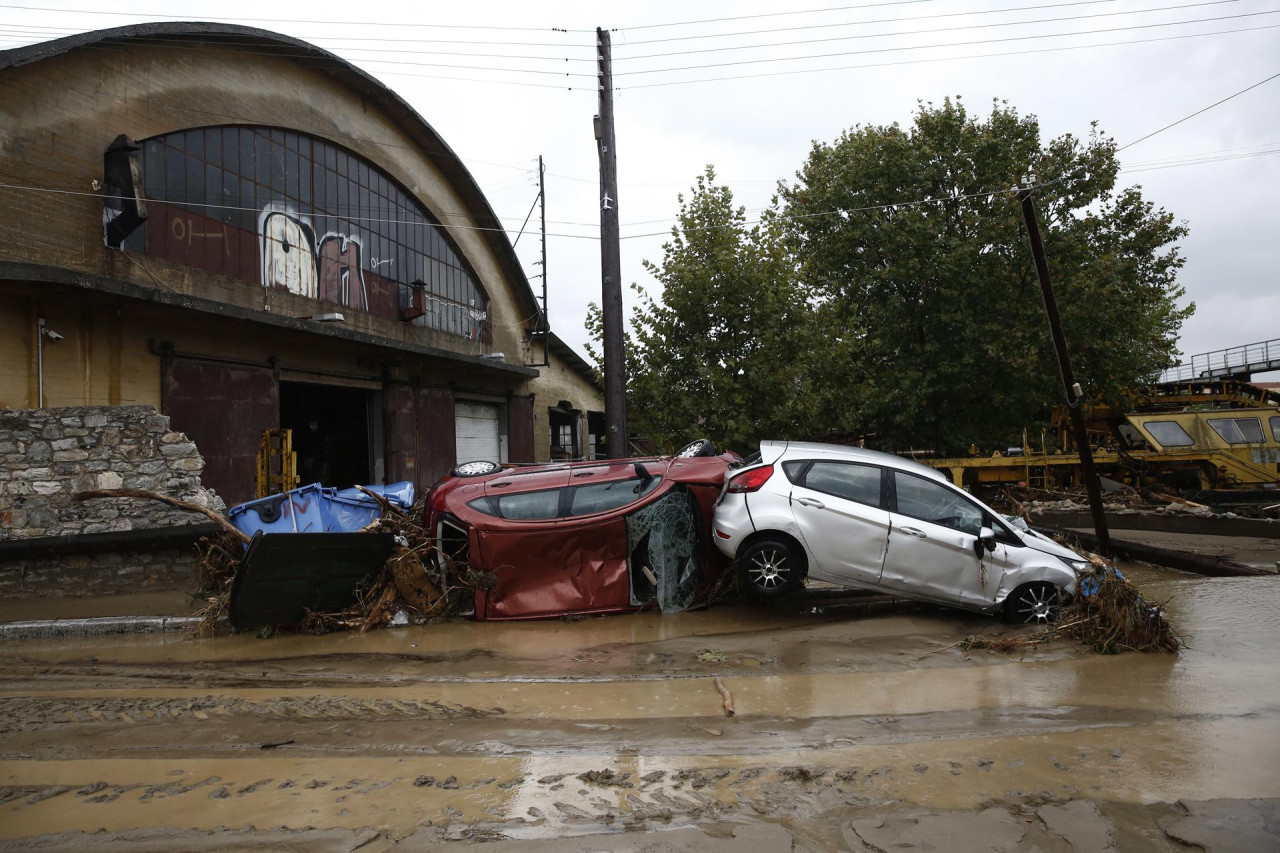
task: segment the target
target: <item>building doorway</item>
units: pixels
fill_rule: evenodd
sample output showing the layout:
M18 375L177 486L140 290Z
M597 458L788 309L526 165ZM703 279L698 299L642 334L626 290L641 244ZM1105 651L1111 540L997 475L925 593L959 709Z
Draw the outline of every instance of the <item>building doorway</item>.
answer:
M557 407L548 409L550 432L550 460L575 460L581 458L579 446L579 414L571 408L571 404L562 400Z
M503 428L502 406L487 403L455 401L455 435L456 457L458 463L473 461L492 461L500 464L507 461Z
M280 427L293 430L293 445L297 458L297 469L300 485L315 483L341 488L377 482L371 442L371 421L375 416L376 392L331 385L281 381L280 386Z

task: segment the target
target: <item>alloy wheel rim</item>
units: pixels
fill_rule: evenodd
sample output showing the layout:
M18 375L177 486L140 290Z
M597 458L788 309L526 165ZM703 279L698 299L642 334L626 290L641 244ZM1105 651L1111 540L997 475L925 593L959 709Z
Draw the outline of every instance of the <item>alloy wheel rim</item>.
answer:
M1055 609L1056 590L1045 586L1033 586L1024 591L1020 596L1018 602L1018 614L1023 617L1024 623L1046 623L1052 620Z
M786 556L774 550L759 551L752 558L750 572L752 583L758 588L765 590L775 590L785 583L790 572Z

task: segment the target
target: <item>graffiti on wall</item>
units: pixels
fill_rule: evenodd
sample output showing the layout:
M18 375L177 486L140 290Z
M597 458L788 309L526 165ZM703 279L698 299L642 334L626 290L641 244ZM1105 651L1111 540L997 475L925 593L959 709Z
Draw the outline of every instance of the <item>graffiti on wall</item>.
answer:
M314 228L308 218L283 205L268 204L259 215L259 236L262 262L261 284L266 287L279 287L299 295L334 303L365 311L369 311L369 300L361 264L363 248L358 236L329 231L317 241Z

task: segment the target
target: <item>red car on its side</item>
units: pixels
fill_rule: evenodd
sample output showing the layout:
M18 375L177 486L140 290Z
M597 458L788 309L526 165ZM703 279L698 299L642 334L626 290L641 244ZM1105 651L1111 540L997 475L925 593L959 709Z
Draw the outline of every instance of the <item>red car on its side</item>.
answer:
M657 605L666 613L686 608L707 594L720 575L724 558L710 540L711 515L731 464L739 460L732 454L718 455L706 439L689 444L674 456L540 465L504 469L492 462L464 463L433 487L427 500L425 523L435 538L443 571L458 562L495 575L492 588L476 588L475 611L476 620L547 618L567 615L633 611Z

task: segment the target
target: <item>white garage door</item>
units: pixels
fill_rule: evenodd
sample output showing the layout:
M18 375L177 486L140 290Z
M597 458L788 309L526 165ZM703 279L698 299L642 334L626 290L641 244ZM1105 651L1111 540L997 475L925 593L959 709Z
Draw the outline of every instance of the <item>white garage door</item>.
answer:
M492 404L457 402L455 407L457 463L481 460L485 460L502 463L501 452L500 407Z

